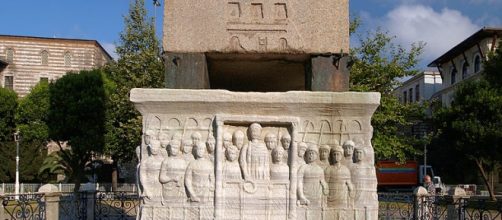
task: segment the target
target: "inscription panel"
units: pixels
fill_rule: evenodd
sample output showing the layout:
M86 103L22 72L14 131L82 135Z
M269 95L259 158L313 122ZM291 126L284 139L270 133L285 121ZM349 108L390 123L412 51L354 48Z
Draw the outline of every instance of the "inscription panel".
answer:
M339 0L335 1L327 0L244 0L214 1L201 3L195 0L166 0L164 12L164 30L163 45L166 52L175 52L180 53L217 52L261 53L265 52L282 53L338 53L349 49L349 37L348 0ZM235 42L240 43L235 47Z

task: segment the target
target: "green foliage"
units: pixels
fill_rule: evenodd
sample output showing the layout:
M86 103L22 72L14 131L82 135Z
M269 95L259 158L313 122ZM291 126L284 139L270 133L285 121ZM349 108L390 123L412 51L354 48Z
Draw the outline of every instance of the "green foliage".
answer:
M78 190L79 183L84 174L85 164L90 161L92 153L102 153L105 142L105 121L106 115L105 110L107 99L101 70L94 70L92 71L82 71L78 74L73 73L69 73L61 78L50 86L49 90L50 94L50 104L48 117L49 137L58 143L67 142L71 149L71 155L65 151L60 151L68 158L70 158L73 168L72 175L68 178L76 183L76 190Z
M68 178L73 176L73 168L79 167L79 164L74 164L76 161L73 160L74 155L73 155L72 151L68 149L63 149L65 150L57 151L52 153L46 157L38 171L40 175L45 175L54 176L58 174L63 174Z
M436 132L432 143L433 147L442 149L454 155L459 155L458 159L462 161L469 160L473 162L477 167L486 184L491 195L493 195L492 187L488 180L486 171L491 172L502 163L502 117L502 84L500 78L502 71L502 50L499 49L485 65L485 69L481 79L464 81L457 88L451 106L438 109L434 114L434 124L436 127ZM457 165L455 163L447 165Z
M10 141L13 140L13 134L15 131L15 114L17 106L17 96L15 92L11 90L3 88L0 88L0 142Z
M48 128L46 123L48 118L49 104L49 86L47 82L41 82L35 86L28 95L19 101L18 110L15 117L17 126L21 134L22 134L23 142L27 142L38 141L47 142L48 138Z
M26 182L43 182L47 180L48 176L38 176L38 167L32 164L41 164L46 156L46 146L48 142L48 130L47 123L49 107L49 86L47 82L41 82L35 86L27 96L19 100L19 106L15 116L18 129L22 138L20 142L20 173L21 181Z
M415 147L419 142L416 138L405 133L403 129L424 118L425 108L416 104L401 104L392 93L393 89L400 85L399 78L416 75L418 72L414 68L418 62L418 58L422 52L424 44L416 44L412 45L410 51L393 43L393 38L386 33L378 30L373 33L368 33L366 37L359 36L360 40L360 46L353 48L351 52L354 59L354 64L351 69L350 85L351 91L370 92L380 92L382 96L381 104L373 116L372 124L374 128L373 142L377 159L398 159L402 161L408 158L411 158L419 153Z
M160 54L160 44L156 37L152 19L148 18L144 4L144 0L134 0L130 6L129 13L125 18L125 28L120 36L120 42L116 49L119 56L118 61L107 66L105 70L110 80L115 84L116 88L110 96L109 113L106 124L107 128L105 152L115 160L122 161L129 161L134 158L135 149L140 143L142 118L129 100L129 93L132 88L158 88L163 86L163 80L164 68Z

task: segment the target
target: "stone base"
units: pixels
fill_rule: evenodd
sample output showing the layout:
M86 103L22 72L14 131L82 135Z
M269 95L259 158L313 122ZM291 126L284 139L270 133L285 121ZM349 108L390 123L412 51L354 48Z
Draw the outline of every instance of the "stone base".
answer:
M143 205L141 219L176 219L182 216L187 219L377 219L376 177L374 167L374 153L371 143L372 133L371 118L380 101L380 93L293 92L275 93L243 93L218 90L136 89L131 90L131 100L143 116L143 143L138 152L140 157L140 182L147 205ZM317 156L325 157L319 146L327 146L332 157L331 164L322 166ZM351 147L361 151L363 155L352 164L352 157L338 158L339 153L352 154ZM175 212L171 212L174 206L160 197L187 202ZM192 207L204 207L204 212L199 211L194 218L186 217ZM376 208L368 208L366 204L375 204ZM318 153L315 157L304 156ZM344 153L341 145L347 148ZM365 189L358 189L362 184Z

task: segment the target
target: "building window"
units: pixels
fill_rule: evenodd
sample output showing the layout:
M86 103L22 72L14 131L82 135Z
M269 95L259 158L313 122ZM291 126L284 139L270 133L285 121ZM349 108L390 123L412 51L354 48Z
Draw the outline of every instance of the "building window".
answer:
M49 82L49 78L47 77L40 77L40 82L47 83Z
M468 62L464 61L463 65L462 66L462 79L465 79L468 75L468 66L469 68Z
M41 64L44 65L48 65L48 63L49 53L45 50L41 52Z
M480 55L476 55L474 59L474 73L478 73L480 71L481 67L481 59Z
M415 101L418 101L416 102L420 101L420 86L418 83L415 88Z
M71 53L69 52L65 52L64 57L64 62L65 66L71 66Z
M407 93L405 90L403 93L403 103L406 104L407 102Z
M13 90L14 88L14 79L13 81L14 77L12 76L5 76L4 79L4 88Z
M412 103L413 103L413 88L410 88L409 91L409 95L408 93L409 97L409 102Z
M14 54L14 50L11 48L7 48L6 51L6 60L8 63L12 63L13 62Z
M457 71L455 67L454 66L451 72L451 85L455 84L456 83L456 79Z

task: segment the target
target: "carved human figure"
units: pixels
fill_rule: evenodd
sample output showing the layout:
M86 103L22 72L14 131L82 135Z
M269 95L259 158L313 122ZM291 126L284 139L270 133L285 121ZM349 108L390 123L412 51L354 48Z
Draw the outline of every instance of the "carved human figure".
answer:
M149 204L156 203L161 201L160 192L162 187L160 182L158 178L160 171L162 161L162 157L159 151L160 149L160 143L153 133L149 131L145 135L145 142L147 145L148 156L142 159L140 166L140 182L142 186L143 191L141 196L143 197L145 204Z
M304 164L305 164L304 157L304 155L308 147L307 143L303 142L300 142L298 145L297 153L298 159L297 157L297 161L300 166Z
M280 182L285 181L289 181L289 169L288 165L284 162L284 158L285 150L281 147L277 147L272 150L272 162L273 164L271 166L270 177L272 181L278 181Z
M288 163L289 149L291 145L291 137L289 133L284 133L286 134L283 134L280 141L281 143L281 145L285 151L284 158L285 163Z
M227 181L232 181L241 180L242 178L241 170L238 162L239 152L237 147L232 145L225 151L225 155L226 159L225 163L223 165L223 172L224 180Z
M248 133L250 139L249 143L245 145L241 151L240 162L244 178L244 179L249 180L270 180L270 159L269 152L263 141L261 139L261 133L262 129L261 125L257 123L254 123L249 126Z
M321 145L319 151L319 161L318 163L320 167L324 170L325 169L330 165L329 162L330 146L328 145Z
M159 134L159 138L161 149L162 147L161 151L163 158L166 158L168 156L168 152L167 148L170 142L168 134L164 132L162 132Z
M352 140L348 140L344 142L343 147L344 153L344 157L343 164L349 168L350 169L353 163L353 155L355 144Z
M214 170L213 165L205 156L206 152L206 148L203 144L199 144L195 145L193 149L193 154L196 159L189 163L185 173L185 186L187 191L187 195L191 202L198 202L201 204L209 205L208 202L212 201L211 199L213 195L214 189Z
M161 168L159 179L162 185L162 194L164 205L165 203L172 204L177 204L181 205L186 201L186 197L184 185L184 180L185 172L187 167L187 163L181 154L180 149L181 141L175 139L170 141L167 149L169 157L165 159L162 163Z
M355 191L354 200L356 215L357 217L362 218L365 216L365 209L374 209L369 211L374 211L378 209L378 204L374 201L377 201L378 197L376 192L377 184L375 176L375 171L374 166L365 163L364 160L366 154L364 148L356 147L354 151L354 163L351 169L352 182L353 182Z
M241 150L244 144L244 142L245 134L240 130L238 130L234 132L232 136L232 140L233 144L237 147L239 151Z
M352 200L354 193L354 189L353 185L351 181L351 176L350 172L348 168L342 164L344 149L338 145L332 148L330 154L331 161L331 165L325 170L326 180L328 184L329 189L329 193L327 199L328 207L333 208L339 209L335 215L345 216L343 209L350 208L351 204L348 202ZM343 219L342 217L334 219Z
M208 158L209 158L211 162L214 162L214 158L215 144L215 139L213 135L209 135L206 141L206 145L208 154Z
M265 137L265 142L267 149L271 151L273 149L277 147L277 138L275 134L271 133L267 133Z
M181 142L182 146L183 158L188 162L194 160L194 156L192 155L192 151L193 147L192 140L188 139L186 139Z
M226 149L231 146L232 146L232 137L231 133L227 132L226 131L223 135L223 145L224 149Z
M306 150L304 157L306 164L301 165L298 171L298 186L297 191L299 204L311 207L322 207L323 195L328 195L328 185L325 180L324 171L316 162L319 153L317 148L314 144Z

